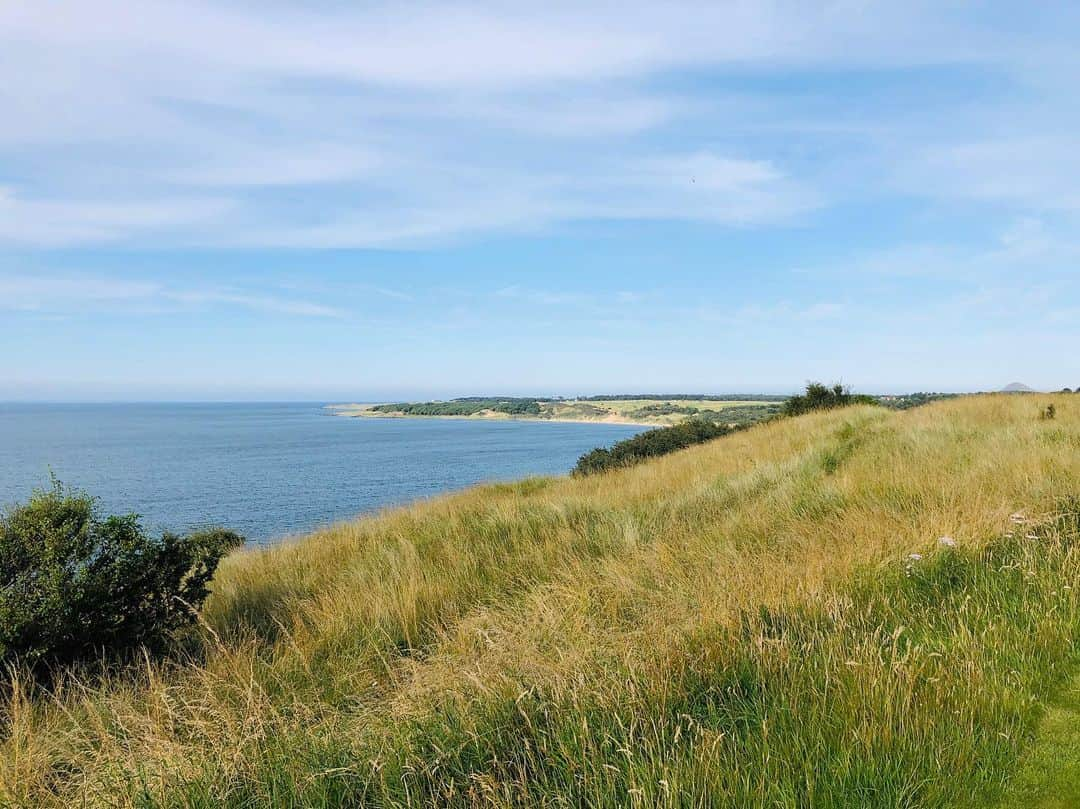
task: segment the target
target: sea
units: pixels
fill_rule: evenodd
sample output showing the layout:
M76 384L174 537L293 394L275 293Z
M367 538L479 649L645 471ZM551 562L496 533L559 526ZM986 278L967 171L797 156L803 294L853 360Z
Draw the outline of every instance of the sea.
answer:
M568 473L583 452L635 435L642 427L607 424L439 419L351 418L333 415L321 404L302 403L170 404L0 404L0 507L25 501L34 489L50 486L51 477L96 497L103 514L139 514L147 530L183 532L217 525L240 531L252 544L270 543L362 514L481 483Z

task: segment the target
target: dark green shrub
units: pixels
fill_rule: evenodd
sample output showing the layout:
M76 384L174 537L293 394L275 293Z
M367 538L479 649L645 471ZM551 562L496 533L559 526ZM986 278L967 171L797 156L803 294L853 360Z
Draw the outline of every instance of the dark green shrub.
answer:
M373 406L371 411L414 416L472 416L483 411L488 410L514 415L540 415L541 411L540 403L545 399L515 398L467 397L443 402L393 403Z
M541 412L540 404L534 400L528 400L517 399L509 401L501 402L493 407L492 410L513 415L539 415Z
M849 389L838 383L830 387L816 382L809 382L804 393L790 398L784 403L782 414L789 416L795 416L814 411L831 409L860 403L867 404L878 404L877 400L872 397L852 394Z
M672 426L649 430L615 444L609 448L597 448L581 456L572 473L576 475L590 474L612 468L632 465L648 458L666 454L731 433L736 429L726 425L698 419L691 419Z
M21 663L41 673L59 665L114 656L143 647L155 652L163 651L176 631L196 620L194 612L208 595L207 585L223 555L243 542L243 538L228 530L206 530L180 537L169 532L154 540L144 532L136 515L100 517L91 496L67 490L54 480L52 488L34 492L27 503L13 507L0 517L0 664Z
M788 398L777 413L776 405L698 411L694 417L673 426L651 430L617 443L609 448L597 448L581 456L571 474L576 475L590 474L612 468L631 465L647 458L665 454L696 444L704 442L779 416L793 416L805 413L856 404L880 404L874 397L853 394L840 383L829 387L819 383L812 382L807 384L805 393ZM634 412L641 415L645 410L652 414L668 408L675 410L692 409L666 405L646 405ZM592 397L599 401L604 397ZM746 412L734 413L738 409Z
M658 416L675 414L686 415L696 415L700 409L696 407L676 405L669 402L655 404L648 404L629 412L628 415L636 417Z

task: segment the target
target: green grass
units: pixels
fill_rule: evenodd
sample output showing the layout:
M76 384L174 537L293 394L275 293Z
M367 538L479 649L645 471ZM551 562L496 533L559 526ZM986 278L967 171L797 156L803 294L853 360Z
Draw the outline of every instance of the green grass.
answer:
M1050 707L1040 723L1033 746L1021 759L1015 776L1003 800L997 805L998 809L1071 809L1080 806L1080 676L1073 679L1064 692Z
M191 659L94 680L69 680L45 695L18 681L4 708L8 730L0 743L0 797L15 806L700 807L972 807L1015 798L1027 804L1059 792L1077 763L1069 716L1080 635L1080 411L1068 397L990 396L950 400L903 413L863 406L762 425L625 470L576 479L541 478L474 489L328 529L296 543L235 554L224 562L206 608L204 647ZM1054 421L1038 417L1051 400L1058 405Z

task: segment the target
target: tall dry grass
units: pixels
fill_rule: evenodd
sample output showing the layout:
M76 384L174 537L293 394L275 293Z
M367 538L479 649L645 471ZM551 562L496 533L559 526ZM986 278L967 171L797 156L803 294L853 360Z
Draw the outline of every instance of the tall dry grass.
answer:
M0 794L11 805L166 806L854 806L980 805L997 791L1038 716L1039 706L1074 666L1080 610L1076 537L1080 490L1080 403L1069 397L990 396L949 401L899 414L865 406L772 423L633 468L584 479L539 479L479 488L340 526L279 547L236 554L223 564L205 611L205 645L187 663L155 664L93 682L72 677L46 696L17 680L6 705L7 731L0 747ZM1058 417L1041 421L1039 410L1053 401Z

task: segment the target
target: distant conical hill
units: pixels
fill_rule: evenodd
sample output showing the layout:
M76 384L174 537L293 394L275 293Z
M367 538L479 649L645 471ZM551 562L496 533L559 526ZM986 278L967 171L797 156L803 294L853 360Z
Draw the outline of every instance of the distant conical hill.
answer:
M1015 382L1005 386L1002 390L1002 392L1037 392L1033 389L1023 383Z

